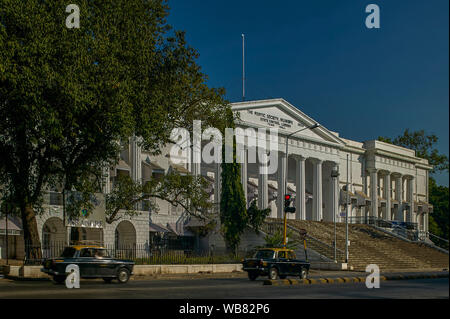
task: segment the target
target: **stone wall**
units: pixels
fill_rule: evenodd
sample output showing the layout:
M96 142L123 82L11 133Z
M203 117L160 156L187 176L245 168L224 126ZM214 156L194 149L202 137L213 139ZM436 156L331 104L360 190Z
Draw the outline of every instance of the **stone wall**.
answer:
M131 216L133 217L122 215L121 219L110 224L106 224L104 231L104 244L108 246L113 246L115 242L115 231L117 227L121 222L126 221L130 222L133 226L135 230L136 234L136 245L144 245L149 243L149 214L146 212L139 212L137 216Z

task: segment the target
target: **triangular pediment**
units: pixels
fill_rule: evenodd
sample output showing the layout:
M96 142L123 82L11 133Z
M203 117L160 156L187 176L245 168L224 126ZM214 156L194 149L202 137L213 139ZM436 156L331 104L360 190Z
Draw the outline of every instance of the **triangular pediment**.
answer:
M308 139L333 143L340 145L345 145L345 142L341 140L338 136L305 114L293 105L282 99L275 99L273 100L268 100L241 102L231 104L233 112L239 112L240 120L240 124L251 127L260 128L258 127L275 128L279 130L279 134L284 135L294 133L306 127L310 127L315 124L321 125L314 129L307 129L294 135L296 136L303 136Z

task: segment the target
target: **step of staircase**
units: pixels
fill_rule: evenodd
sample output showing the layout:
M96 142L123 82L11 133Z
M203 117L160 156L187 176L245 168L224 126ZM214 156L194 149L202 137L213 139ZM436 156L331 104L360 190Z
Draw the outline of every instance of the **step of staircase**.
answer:
M368 225L351 224L348 228L349 248L349 265L358 270L365 270L366 266L370 264L376 264L382 269L412 269L449 268L449 255L425 245L418 243L408 242L380 231ZM288 224L298 230L302 229L306 230L307 234L328 245L333 247L334 235L334 224L327 222L321 222L289 220ZM337 248L343 251L345 250L345 224L336 224L336 238ZM280 223L281 219L268 219L267 222L275 222ZM327 254L331 254L330 250L325 250L320 253ZM331 259L334 256L325 256Z

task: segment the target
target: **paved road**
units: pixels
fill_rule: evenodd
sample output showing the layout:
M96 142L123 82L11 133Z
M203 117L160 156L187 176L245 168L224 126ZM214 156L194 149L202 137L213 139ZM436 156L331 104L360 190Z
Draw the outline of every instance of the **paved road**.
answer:
M0 280L0 299L15 298L117 298L125 299L130 298L150 298L167 299L184 298L194 299L198 298L221 299L269 299L291 298L295 299L324 298L328 299L339 298L449 298L449 279L434 279L387 281L381 281L381 289L367 289L364 283L346 284L329 284L286 286L263 286L262 279L252 282L242 277L236 278L164 279L142 280L134 280L124 285L114 283L106 284L99 280L81 280L81 289L68 289L63 285L58 285L48 281L34 282L24 282L5 280Z

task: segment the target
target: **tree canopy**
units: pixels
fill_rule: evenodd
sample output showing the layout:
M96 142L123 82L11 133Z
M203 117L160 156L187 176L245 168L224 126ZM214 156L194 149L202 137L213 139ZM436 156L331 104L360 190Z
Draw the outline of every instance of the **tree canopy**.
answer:
M0 4L0 127L0 182L2 195L17 203L21 210L25 239L39 243L35 215L42 205L43 188L61 185L64 189L85 188L87 181L92 184L92 175L97 176L94 189L100 189L102 167L113 165L120 150L120 141L134 135L142 137L142 147L153 154L160 154L162 146L170 142L170 134L173 127L192 128L192 119L203 120L203 126L224 127L224 113L229 104L223 99L224 90L209 88L206 84L207 78L196 62L198 53L186 43L184 32L174 30L165 22L170 9L164 0L77 1L80 11L80 28L68 29L65 24L67 2L62 0L42 1L2 0Z

